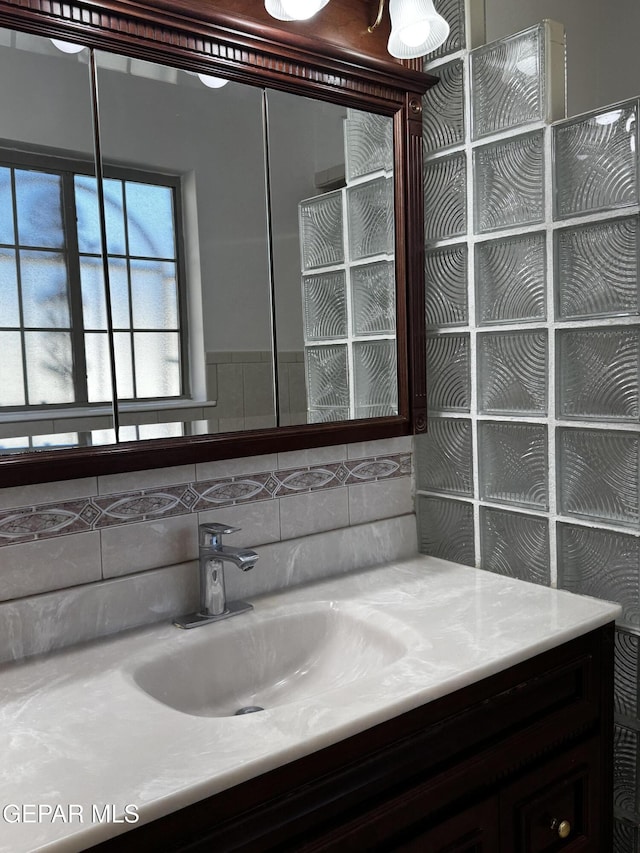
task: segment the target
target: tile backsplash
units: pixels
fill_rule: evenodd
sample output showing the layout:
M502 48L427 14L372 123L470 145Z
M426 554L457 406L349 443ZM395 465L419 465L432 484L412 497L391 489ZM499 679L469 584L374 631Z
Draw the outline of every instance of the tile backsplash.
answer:
M231 544L256 548L261 556L255 570L246 574L227 569L228 595L246 597L417 553L413 494L411 437L213 462L33 486L9 488L0 491L0 660L9 660L176 615L197 606L197 529L199 522L220 521L242 529L228 539Z

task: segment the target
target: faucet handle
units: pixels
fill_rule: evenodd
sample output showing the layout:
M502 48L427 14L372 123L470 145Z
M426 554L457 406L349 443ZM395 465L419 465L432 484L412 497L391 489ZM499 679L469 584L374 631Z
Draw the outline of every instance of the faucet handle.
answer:
M215 523L203 523L199 525L199 537L200 545L205 546L218 546L222 544L221 536L238 532L242 529L223 524Z

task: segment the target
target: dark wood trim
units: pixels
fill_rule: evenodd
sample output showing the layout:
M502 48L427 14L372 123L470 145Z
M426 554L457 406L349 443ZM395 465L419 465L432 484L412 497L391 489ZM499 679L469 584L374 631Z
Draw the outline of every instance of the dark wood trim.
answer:
M413 433L422 433L427 429L426 372L426 319L424 273L425 262L424 247L423 139L422 132L422 100L419 93L406 93L404 114L408 123L404 141L408 148L406 159L408 169L405 184L407 189L406 214L405 219L407 230L407 293L410 300L407 313L409 350L407 363L411 372L409 382L411 397L411 420Z
M143 440L87 449L77 448L35 452L0 457L0 488L25 484L46 482L188 464L214 460L247 457L263 454L410 435L411 429L408 418L390 417L360 421L349 421L302 426L294 426L216 435L193 436L183 439L165 439Z
M399 415L395 417L165 440L141 441L97 448L30 452L0 457L0 487L167 466L301 448L408 435L426 429L421 96L437 80L419 71L419 62L400 63L387 54L388 19L372 35L366 32L372 12L369 0L333 0L313 21L282 25L269 17L260 0L224 0L223 6L210 0L160 0L154 4L132 0L0 0L0 25L44 36L61 38L139 58L218 75L254 85L262 85L395 116L396 176L398 389Z

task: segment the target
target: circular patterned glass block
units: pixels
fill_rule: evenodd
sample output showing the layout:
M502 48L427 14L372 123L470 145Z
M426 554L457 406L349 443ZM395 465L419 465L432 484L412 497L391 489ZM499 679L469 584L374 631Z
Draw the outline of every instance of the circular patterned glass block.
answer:
M340 263L344 261L342 191L336 191L301 203L299 207L300 231L300 238L302 250L302 263L304 271Z
M562 513L587 519L598 520L636 527L640 521L638 472L640 460L638 435L630 432L574 429L567 428L558 430L558 504Z
M503 332L495 334L485 333L478 335L478 403L480 412L487 414L517 414L544 415L547 410L547 389L548 367L546 330L535 331Z
M479 325L545 319L546 315L546 238L544 232L480 242L475 246L475 263L477 319Z
M638 422L640 415L638 379L640 369L640 329L631 327L610 327L598 329L562 330L558 332L559 394L558 407L560 415L565 418Z
M475 219L474 225L476 232L481 233L516 226L542 222L544 217L544 165L543 132L530 133L474 149Z
M418 534L419 548L421 553L464 564L475 566L474 526L473 509L472 503L421 495L417 495Z
M554 125L554 182L556 219L579 214L628 206L638 202L638 102L634 100L618 107L592 114L586 117Z
M467 230L466 205L466 158L464 154L458 154L429 162L424 165L425 238L427 242L465 235Z
M347 309L345 271L336 271L303 277L303 293L305 336L305 340L317 340L342 338L347 336Z
M479 424L480 495L483 499L491 501L536 509L548 509L548 476L547 431L545 426L511 423L484 422Z
M469 335L444 335L431 335L427 337L427 382L428 406L431 410L468 412L470 408L471 396L470 357L470 348Z
M618 626L640 629L640 540L635 536L589 527L560 522L558 526L558 587L577 593L617 602L623 607L623 615L618 621Z
M464 69L462 60L458 59L437 68L438 84L429 89L423 98L423 140L425 152L431 153L463 142L465 133L464 116Z
M499 574L549 586L550 576L549 532L547 519L485 507L481 507L480 516L480 528L482 563L482 568Z
M558 230L555 234L555 262L558 314L563 319L580 319L593 317L638 314L640 305L638 286L639 217L635 216L580 227Z
M544 25L539 25L526 31L478 48L471 53L472 133L473 139L544 119L544 99L545 67L544 50L545 46Z
M350 271L354 333L358 335L391 334L395 331L395 266L393 262L382 261L374 263L351 267Z
M415 438L416 467L417 483L419 489L469 496L473 496L472 447L472 424L467 418L430 418L427 432Z
M425 255L426 327L442 327L460 325L466 325L468 320L467 279L467 245L457 245L428 251Z
M391 117L349 109L345 123L345 143L346 171L348 181L379 171L392 172L393 168L393 121Z

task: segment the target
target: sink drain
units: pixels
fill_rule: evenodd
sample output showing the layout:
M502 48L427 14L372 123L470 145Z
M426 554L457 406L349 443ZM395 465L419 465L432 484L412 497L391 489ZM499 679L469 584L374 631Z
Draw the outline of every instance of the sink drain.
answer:
M244 706L237 710L234 715L245 715L265 710L260 706Z

